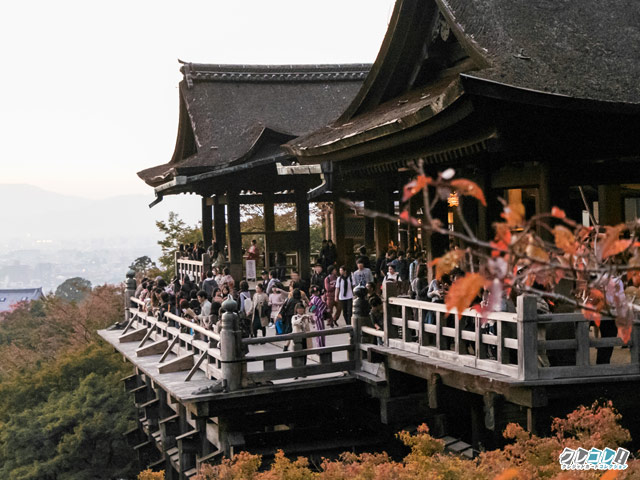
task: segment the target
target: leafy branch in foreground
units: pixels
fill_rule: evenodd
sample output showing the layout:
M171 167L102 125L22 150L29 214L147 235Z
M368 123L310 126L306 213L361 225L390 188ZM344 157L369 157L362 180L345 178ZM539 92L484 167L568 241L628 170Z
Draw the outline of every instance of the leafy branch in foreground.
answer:
M488 293L488 302L480 309L483 315L500 310L504 299L525 293L579 308L587 318L599 326L603 315L615 318L619 336L626 344L630 338L636 299L640 299L640 244L638 237L638 221L611 226L584 226L568 218L563 210L554 206L551 211L537 214L527 219L524 205L518 201L510 203L500 198L502 206L501 221L493 224L495 234L492 240L484 240L477 237L465 218L460 203L455 209L464 231L451 231L432 213L438 202L446 201L452 193L473 198L486 207L486 198L481 188L471 180L455 177L454 169L446 169L435 178L425 175L422 160L415 165L417 176L404 187L402 201L406 208L397 216L362 208L349 200L342 201L364 216L385 218L395 222L399 220L424 231L429 239L431 235L444 235L456 240L461 245L430 262L438 279L458 266L470 272L451 288L445 300L448 309L460 312L471 305L484 288ZM421 193L424 218L414 218L408 209L408 200ZM562 281L569 281L572 286L569 296L553 290Z

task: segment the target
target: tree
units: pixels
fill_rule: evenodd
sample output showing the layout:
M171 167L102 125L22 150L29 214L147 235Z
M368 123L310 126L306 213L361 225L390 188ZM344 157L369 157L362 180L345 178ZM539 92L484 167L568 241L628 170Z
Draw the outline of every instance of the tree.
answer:
M458 202L455 213L462 226L462 231L450 231L432 212L437 202L446 201L454 193L462 197L470 197L486 206L485 194L475 182L462 178L455 178L455 171L450 168L433 178L425 174L423 160L414 165L417 176L404 187L402 202L405 208L399 215L370 211L344 199L350 207L366 216L386 218L394 222L400 221L423 230L428 240L433 235L442 235L458 245L441 257L432 260L431 265L436 267L436 278L449 273L457 266L464 267L469 273L450 288L444 302L449 310L456 308L458 312L470 306L483 289L489 294L487 304L481 307L482 314L499 310L504 298L527 294L555 303L581 310L585 317L599 327L602 314L614 317L619 336L625 344L630 340L635 308L634 304L640 285L640 227L637 222L612 226L584 226L568 218L563 210L553 206L551 212L538 213L527 219L524 205L519 202L510 203L499 198L503 206L502 221L494 223L495 237L489 241L478 238L468 224L463 214L462 202ZM411 216L408 207L409 200L416 195L421 196L424 218L418 219ZM563 280L571 284L573 288L571 294L565 295L555 292L554 288Z
M42 297L37 308L24 304L6 315L0 325L0 478L23 479L104 479L130 477L133 473L134 453L126 444L122 435L131 425L135 417L133 406L122 388L120 378L131 373L130 365L123 364L119 356L98 340L97 331L122 318L124 305L121 288L111 286L100 286L88 292L83 300L73 303L53 295Z
M68 279L58 286L55 292L55 296L59 298L70 302L74 301L77 302L82 300L91 290L92 285L90 281L80 277L75 277Z
M403 430L397 436L411 452L400 462L393 461L386 453L343 453L338 460L324 459L317 472L312 470L308 459L300 457L293 461L287 458L283 451L278 451L272 464L265 471L260 471L262 460L260 456L240 451L232 460L224 459L219 466L202 465L195 480L221 480L226 479L261 480L334 480L351 479L396 480L446 479L457 480L531 480L543 478L553 480L603 479L608 478L629 479L637 478L640 471L640 461L631 459L627 463L627 470L612 472L619 475L603 476L603 471L562 471L559 461L560 453L566 448L606 448L615 449L630 442L630 433L619 425L621 418L609 402L602 404L596 403L589 407L580 407L563 419L554 419L552 426L554 436L543 438L530 434L516 424L509 424L504 432L505 439L513 441L503 449L480 453L478 458L472 460L444 452L444 442L431 436L426 425L421 425L413 435Z
M156 221L156 225L165 238L157 242L161 246L162 254L158 260L164 269L171 272L175 269L175 261L174 254L178 249L180 244L196 243L202 239L202 232L201 227L197 225L192 227L187 226L185 222L179 218L178 214L174 212L169 212L169 216L167 221Z
M129 269L134 271L134 272L142 275L146 275L149 270L156 267L156 263L152 261L150 257L145 255L140 257L136 258L129 267Z

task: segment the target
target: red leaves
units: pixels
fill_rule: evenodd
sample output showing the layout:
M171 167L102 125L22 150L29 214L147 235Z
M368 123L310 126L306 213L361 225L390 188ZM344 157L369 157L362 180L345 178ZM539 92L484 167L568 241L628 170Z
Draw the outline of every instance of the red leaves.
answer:
M413 180L404 186L402 201L406 202L428 185L435 187L437 196L442 200L446 200L453 190L457 191L460 195L471 196L475 198L485 206L487 205L483 190L474 182L467 179L451 179L455 173L453 169L447 169L439 175L437 181L424 175L419 175Z
M431 179L423 175L418 175L416 178L404 186L402 201L405 202L418 193L428 184Z
M620 240L619 236L627 227L623 224L610 227L605 227L606 231L604 239L601 246L601 252L600 256L602 260L620 253L627 249L631 244L631 240Z
M565 211L555 206L551 208L551 216L560 219L565 219L566 215Z
M465 179L457 179L450 182L451 187L458 191L459 194L467 196L471 196L475 198L486 207L487 205L486 200L484 194L482 190L475 182Z
M600 327L601 316L600 312L601 312L605 305L604 294L599 290L595 289L591 289L589 296L585 305L591 308L596 310L596 311L589 309L582 309L582 313L587 320L594 321L597 326Z
M453 250L448 252L443 256L435 259L431 262L430 266L436 265L436 279L439 280L441 279L442 275L450 273L459 263L463 259L465 255L465 250Z
M468 274L454 282L445 298L445 302L448 312L455 308L459 316L466 308L467 308L478 295L486 280L485 277L477 273L468 273Z

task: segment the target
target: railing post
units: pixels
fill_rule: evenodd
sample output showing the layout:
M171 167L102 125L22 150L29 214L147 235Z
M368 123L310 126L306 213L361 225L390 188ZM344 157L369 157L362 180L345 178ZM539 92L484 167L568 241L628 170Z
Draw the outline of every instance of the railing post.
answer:
M182 280L182 278L180 272L179 259L181 258L179 255L179 251L175 251L174 254L174 260L175 276Z
M133 303L130 298L135 295L136 288L137 286L135 278L135 273L133 270L129 270L126 274L127 279L125 283L125 321L127 325L131 318L130 308L133 308Z
M393 327L391 318L392 316L390 310L391 308L389 303L389 299L397 295L397 287L396 283L392 282L383 282L382 285L383 302L384 328L384 345L388 347L389 345L389 340Z
M357 286L354 292L354 309L351 321L353 330L354 356L356 371L360 370L362 361L362 352L360 346L363 342L362 327L368 321L369 306L365 297L366 293L366 289Z
M518 369L519 379L524 380L529 380L538 378L538 337L537 314L537 304L535 296L527 295L522 295L517 298L517 325L518 347ZM497 347L501 348L501 344Z
M234 391L239 390L242 386L242 377L243 365L241 361L243 357L241 332L239 328L238 316L236 312L238 307L236 302L230 297L222 303L222 308L225 312L222 316L221 322L220 341L220 352L222 367L222 378L228 391Z

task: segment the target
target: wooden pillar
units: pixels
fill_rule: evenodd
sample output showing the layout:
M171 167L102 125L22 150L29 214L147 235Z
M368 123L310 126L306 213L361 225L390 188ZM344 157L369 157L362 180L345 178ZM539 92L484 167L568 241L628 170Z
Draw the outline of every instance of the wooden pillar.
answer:
M389 236L391 241L393 241L394 245L398 246L399 242L398 225L397 221L389 222ZM385 211L390 215L394 216L396 212L395 211L395 205L396 195L392 192L389 194L387 206Z
M273 234L275 231L275 214L274 207L275 203L273 194L270 192L263 192L264 223L265 233L265 268L270 269L274 268L275 263L271 261L271 253L275 252L273 244L272 246Z
M340 265L344 264L347 260L346 242L345 235L346 234L345 227L345 221L346 209L344 203L340 202L341 195L336 193L334 201L333 215L334 233L334 242L337 249L338 259L336 264Z
M615 225L621 223L623 220L622 210L623 212L623 205L620 185L598 185L598 200L599 222L600 225Z
M373 218L365 216L364 223L365 221L364 230L364 243L366 247L368 252L372 252L371 251L375 244L375 222ZM371 200L365 200L364 205L366 210L375 210L375 203Z
M214 228L216 244L220 251L224 251L224 248L227 243L226 240L226 230L225 207L224 203L221 200L220 195L216 195L214 198L213 212L214 214Z
M296 191L296 216L298 236L299 273L302 279L308 279L311 277L310 268L310 235L309 212L309 206L305 190Z
M227 193L227 220L229 228L229 247L228 245L230 268L232 277L238 282L242 279L243 258L242 257L242 244L240 218L240 214L239 193L235 191Z
M203 239L205 248L207 248L211 245L213 240L212 223L212 208L209 197L203 196L201 200L202 212L202 225Z
M374 218L374 231L376 255L379 258L387 249L389 242L389 221L379 217ZM389 195L387 190L381 190L379 193L374 202L374 207L376 211L385 212L388 207L389 199Z

